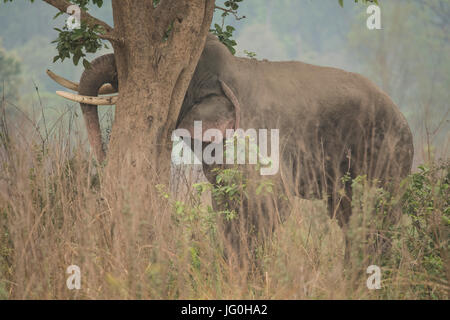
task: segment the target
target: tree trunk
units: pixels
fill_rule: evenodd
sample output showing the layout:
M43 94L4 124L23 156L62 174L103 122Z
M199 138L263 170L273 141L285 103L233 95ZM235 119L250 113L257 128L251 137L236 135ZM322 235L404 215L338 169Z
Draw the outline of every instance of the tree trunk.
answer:
M125 181L145 181L148 186L162 184L167 186L170 178L171 138L184 97L204 46L214 12L214 0L163 0L155 9L152 1L112 0L115 36L118 40L113 42L118 74L120 98L116 105L116 113L109 146L106 169L107 176L117 178L118 183Z

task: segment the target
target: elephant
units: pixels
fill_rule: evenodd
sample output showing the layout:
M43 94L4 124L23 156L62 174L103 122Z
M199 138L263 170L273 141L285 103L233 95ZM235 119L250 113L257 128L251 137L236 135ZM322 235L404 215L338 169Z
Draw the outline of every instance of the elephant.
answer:
M317 198L327 199L329 215L337 219L342 228L347 228L352 209L352 196L351 179L364 174L371 181L375 180L387 187L394 185L410 173L414 152L412 133L405 118L391 99L373 83L361 75L330 67L317 66L297 61L274 62L234 56L224 44L215 35L208 35L204 49L188 89L178 119L177 128L194 133L194 121L202 121L204 132L212 128L218 128L226 137L226 129L279 129L280 151L280 170L273 178L281 187L286 197ZM95 59L81 77L79 85L49 73L58 82L66 87L78 91L79 95L66 93L61 95L74 101L80 102L87 125L92 146L98 155L102 154L100 131L96 105L114 103L111 97L95 97L99 94L117 91L118 86L113 53ZM216 183L217 166L203 163L203 170L210 183ZM269 217L262 219L249 219L253 225L264 225ZM212 141L202 141L203 148L207 147ZM244 215L251 216L250 209ZM260 211L270 210L263 206ZM213 141L219 144L225 141Z

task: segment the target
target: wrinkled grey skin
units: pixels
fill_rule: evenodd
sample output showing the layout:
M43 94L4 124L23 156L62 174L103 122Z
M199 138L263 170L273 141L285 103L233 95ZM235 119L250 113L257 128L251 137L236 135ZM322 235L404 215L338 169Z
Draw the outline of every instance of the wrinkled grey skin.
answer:
M328 195L330 215L338 217L341 225L345 225L351 213L350 201L352 188L346 186L348 196L343 199L335 193L341 188L341 177L347 173L353 178L359 175L367 175L371 179L378 179L383 182L398 181L410 172L414 153L411 132L406 120L389 97L371 82L360 75L333 68L320 67L298 62L270 62L235 57L213 36L209 36L203 53L187 93L179 119L179 127L192 130L193 121L202 119L205 129L231 119L224 127L232 128L237 120L241 129L280 129L281 169L281 178L288 187L287 193L303 197L323 197L323 190ZM236 115L232 103L219 82L225 82L239 101L240 109ZM206 177L214 182L208 166L204 166Z
M397 182L410 173L414 151L411 132L406 120L389 97L370 81L360 75L333 68L315 66L299 62L273 62L234 57L214 36L209 35L202 55L183 103L177 126L192 131L194 121L202 121L204 130L211 128L225 129L238 127L244 129L280 129L280 174L271 178L283 187L283 194L308 198L327 197L330 215L337 218L340 224L345 228L351 213L351 188L349 183L343 185L340 178L345 174L353 178L359 175L367 175L369 179L377 179L386 186L390 182ZM81 78L80 87L95 87L92 91L97 92L104 79L94 85L92 81L98 71L95 66L83 74L84 79L91 79L87 86ZM210 182L215 183L215 177L211 166L204 165L204 173ZM249 219L255 224L264 225L267 218ZM249 218L255 210L251 209L241 213ZM268 211L265 205L258 209ZM338 193L343 188L347 194ZM115 74L109 69L108 74Z

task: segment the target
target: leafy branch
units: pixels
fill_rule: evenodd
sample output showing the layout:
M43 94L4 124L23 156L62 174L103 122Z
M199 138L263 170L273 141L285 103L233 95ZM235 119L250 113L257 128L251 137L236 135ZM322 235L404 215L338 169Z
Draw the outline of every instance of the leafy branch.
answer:
M239 16L238 14L239 4L244 0L229 0L224 2L224 7L216 6L215 5L215 9L222 11L221 18L222 16L222 25L216 24L214 25L214 29L211 29L210 32L217 36L222 43L228 48L233 55L236 53L235 46L237 45L236 41L232 39L235 28L229 25L225 26L225 22L226 18L230 15L234 16L236 20L241 20L247 18L244 16Z

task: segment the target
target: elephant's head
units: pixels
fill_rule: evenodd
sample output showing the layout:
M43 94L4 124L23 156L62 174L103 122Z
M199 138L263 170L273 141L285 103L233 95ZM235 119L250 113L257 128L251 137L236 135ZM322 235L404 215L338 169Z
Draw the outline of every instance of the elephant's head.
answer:
M219 129L225 135L226 129L235 129L239 127L240 109L240 103L235 93L237 85L233 80L233 75L236 71L233 62L234 57L224 45L213 35L208 35L205 47L185 97L176 128L188 130L193 138L194 121L202 121L203 131L213 128ZM105 155L102 145L102 141L97 109L97 105L111 105L117 101L117 96L109 96L97 97L98 94L105 94L117 92L118 87L116 66L113 53L94 59L90 68L85 70L78 85L47 71L48 75L60 84L72 90L78 91L78 95L60 91L56 93L70 100L80 103L87 128L90 143L98 160L103 162Z
M233 75L236 72L234 62L234 58L226 47L213 35L208 35L207 41L204 50L200 59L184 100L177 125L177 129L186 129L193 138L194 134L194 121L202 121L202 127L204 132L210 129L217 129L221 131L224 138L227 129L235 129L239 128L240 118L240 103L236 94L236 84Z

